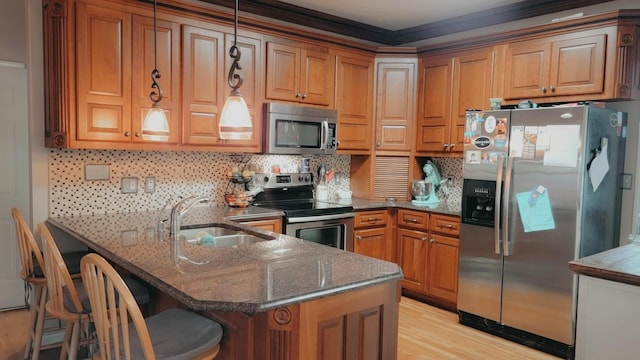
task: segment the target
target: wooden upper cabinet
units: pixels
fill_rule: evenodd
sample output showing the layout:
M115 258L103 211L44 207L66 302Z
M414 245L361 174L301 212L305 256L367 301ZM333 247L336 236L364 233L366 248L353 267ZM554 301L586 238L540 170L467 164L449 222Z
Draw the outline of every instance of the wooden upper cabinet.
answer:
M82 3L76 3L76 46L77 68L76 74L77 86L77 129L76 140L129 142L132 134L131 117L132 46L131 27L131 14Z
M467 109L488 109L489 99L492 95L493 73L493 48L488 47L447 55L430 56L421 58L419 64L419 90L418 127L416 138L416 152L421 153L442 152L460 154L463 150L465 115Z
M184 25L182 30L183 36L182 46L183 60L183 133L182 143L196 145L216 145L219 141L218 126L220 113L224 104L224 84L226 79L224 65L224 34L221 32L192 26Z
M600 93L604 91L604 80L607 43L607 34L601 34L581 37L577 34L569 34L548 39L534 40L515 43L508 46L506 58L505 75L504 98L509 99L541 98L555 96L578 95Z
M373 125L374 57L347 53L338 53L336 60L337 65L336 84L336 99L335 103L338 114L338 150L355 154L368 154L371 152Z
M328 106L332 104L334 85L334 78L333 61L327 49L303 45L292 45L273 42L267 42L266 99L305 103Z
M157 81L163 93L163 98L159 104L165 112L170 127L169 143L178 143L180 139L181 98L180 93L180 29L179 24L158 19L157 34L157 67L160 72L161 76ZM133 111L131 125L133 133L132 141L148 141L141 136L143 121L152 104L150 97L152 81L151 73L155 66L154 53L154 27L153 18L133 15L133 41L132 88L133 94L132 103Z
M383 59L376 60L377 73L376 88L376 129L375 133L376 141L375 147L376 151L397 151L408 152L412 149L413 141L413 131L415 119L416 71L417 59Z

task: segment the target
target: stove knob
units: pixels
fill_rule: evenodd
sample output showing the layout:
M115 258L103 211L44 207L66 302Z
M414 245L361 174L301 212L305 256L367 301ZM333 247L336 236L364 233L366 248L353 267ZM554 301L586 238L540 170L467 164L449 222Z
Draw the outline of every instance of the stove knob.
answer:
M268 183L269 181L269 177L267 176L265 176L263 180L265 182L263 183Z
M304 181L304 177L301 175L299 175L298 179L300 182Z

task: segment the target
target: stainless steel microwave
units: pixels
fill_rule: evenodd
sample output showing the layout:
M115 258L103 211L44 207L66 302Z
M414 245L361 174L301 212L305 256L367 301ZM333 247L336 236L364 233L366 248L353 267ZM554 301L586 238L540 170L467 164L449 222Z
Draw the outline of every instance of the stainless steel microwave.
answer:
M272 154L335 154L337 146L337 111L332 109L317 108L275 103L266 103L265 108L265 117L266 121L265 132L265 153Z

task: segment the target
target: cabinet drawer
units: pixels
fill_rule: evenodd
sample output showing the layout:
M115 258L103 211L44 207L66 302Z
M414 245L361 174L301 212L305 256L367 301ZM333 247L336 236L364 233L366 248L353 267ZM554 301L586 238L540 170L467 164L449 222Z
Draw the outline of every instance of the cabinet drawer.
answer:
M430 230L433 232L450 235L458 236L460 228L460 219L457 217L438 214L431 214L430 221Z
M384 226L387 224L388 214L387 210L376 210L374 211L364 211L355 213L354 226L356 228L370 227L377 226Z
M429 222L429 213L404 209L399 209L397 222L398 226L402 227L411 228L419 230L424 231L428 230Z

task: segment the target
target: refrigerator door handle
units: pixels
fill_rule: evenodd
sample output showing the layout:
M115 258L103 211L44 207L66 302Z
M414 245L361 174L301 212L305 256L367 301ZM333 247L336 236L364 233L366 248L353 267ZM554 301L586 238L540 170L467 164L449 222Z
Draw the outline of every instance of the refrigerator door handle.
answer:
M501 246L502 242L500 239L500 218L502 203L501 197L502 193L502 182L504 170L504 164L505 156L499 156L497 165L496 186L495 193L494 216L494 250L495 254L501 254Z
M509 238L509 209L510 201L511 197L510 192L512 178L513 166L514 158L510 157L507 160L507 164L504 179L504 192L505 196L504 206L504 210L502 214L503 234L503 252L504 256L508 256L512 255L512 248L513 244Z

